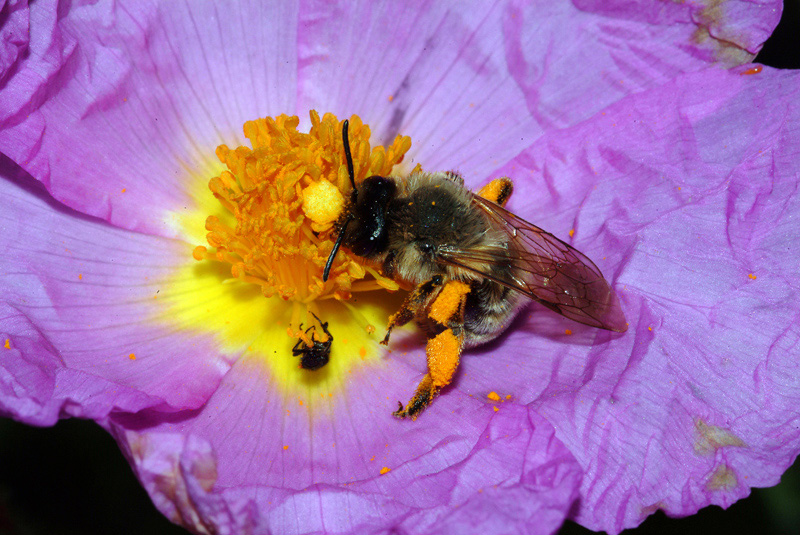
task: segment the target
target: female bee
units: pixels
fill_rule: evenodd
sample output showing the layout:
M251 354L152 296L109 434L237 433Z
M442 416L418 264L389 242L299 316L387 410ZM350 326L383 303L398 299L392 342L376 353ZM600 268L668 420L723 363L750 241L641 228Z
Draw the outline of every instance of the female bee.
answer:
M501 334L522 306L533 300L574 321L597 327L620 332L628 328L617 297L597 267L586 256L554 236L502 208L514 188L508 178L496 179L475 194L464 188L462 176L452 172L413 172L407 177L370 176L356 186L348 135L348 121L343 122L343 144L352 188L350 200L336 224L338 236L324 269L323 280L327 280L334 259L341 245L381 269L384 275L413 290L399 311L390 317L386 336L382 343L387 344L392 327L415 320L428 336L426 348L428 371L408 404L394 412L394 416L415 418L451 380L456 370L462 349L491 340Z

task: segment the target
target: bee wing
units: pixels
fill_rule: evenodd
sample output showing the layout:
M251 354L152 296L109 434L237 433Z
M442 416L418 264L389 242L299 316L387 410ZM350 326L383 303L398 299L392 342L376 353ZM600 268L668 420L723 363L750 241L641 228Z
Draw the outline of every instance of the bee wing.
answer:
M467 250L448 247L440 249L439 256L445 263L471 271L521 293L562 315L577 322L622 333L627 330L627 324L616 295L597 267L588 257L551 234L520 218L496 204L473 194L473 201L487 216L495 227L508 235L511 245L507 248L484 248ZM489 265L510 267L506 270L489 269Z

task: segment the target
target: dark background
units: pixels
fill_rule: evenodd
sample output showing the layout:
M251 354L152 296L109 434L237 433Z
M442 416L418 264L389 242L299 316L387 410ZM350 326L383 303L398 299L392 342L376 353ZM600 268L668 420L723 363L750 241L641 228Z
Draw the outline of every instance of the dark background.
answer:
M140 534L145 535L187 535L185 530L170 523L155 508L139 483L111 437L92 421L65 420L50 428L35 428L0 418L0 535ZM625 535L682 534L800 534L800 463L796 462L777 487L753 490L750 497L738 502L725 511L715 506L707 507L695 515L680 519L667 518L661 511L651 516L638 529L625 531ZM800 0L787 0L780 24L755 61L778 68L800 69ZM586 535L594 533L568 521L561 530L559 535Z

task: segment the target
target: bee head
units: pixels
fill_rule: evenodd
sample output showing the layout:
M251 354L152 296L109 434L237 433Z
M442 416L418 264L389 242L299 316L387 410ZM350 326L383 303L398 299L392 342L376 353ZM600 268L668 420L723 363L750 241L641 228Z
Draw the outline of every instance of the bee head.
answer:
M361 183L360 188L355 188L354 171L348 136L349 121L344 120L342 133L344 149L352 191L346 214L341 221L339 234L327 261L323 273L323 281L327 281L332 264L343 241L353 254L364 257L368 257L385 249L387 245L386 209L395 192L396 186L392 179L376 175L367 178Z
M370 176L361 183L351 210L353 216L343 242L353 254L368 258L385 250L388 244L386 217L387 207L396 192L395 182L390 178L379 176Z

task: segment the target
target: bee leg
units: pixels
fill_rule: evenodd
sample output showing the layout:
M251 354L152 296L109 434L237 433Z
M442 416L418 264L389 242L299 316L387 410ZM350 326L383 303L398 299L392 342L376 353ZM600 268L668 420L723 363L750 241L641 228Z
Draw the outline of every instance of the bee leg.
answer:
M511 180L506 177L495 179L481 189L478 193L478 195L501 206L505 206L513 191L513 184Z
M396 326L402 326L414 319L416 312L432 292L442 284L442 277L437 275L430 280L416 287L414 290L406 299L398 312L390 316L385 337L380 343L387 346L392 329Z
M457 183L458 184L463 186L464 182L463 178L458 172L454 171L446 171L445 175L447 179Z
M393 414L401 418L410 417L414 420L429 403L438 395L439 391L450 383L457 369L464 342L463 320L466 301L470 288L467 284L450 280L430 307L428 315L433 324L443 327L442 331L429 339L426 348L428 372L419 385L414 395L405 408L401 405Z
M447 329L429 340L426 349L429 371L420 383L413 397L404 408L401 402L399 408L393 415L402 418L409 417L413 420L427 407L443 388L449 384L457 369L462 348L464 343L463 328Z

